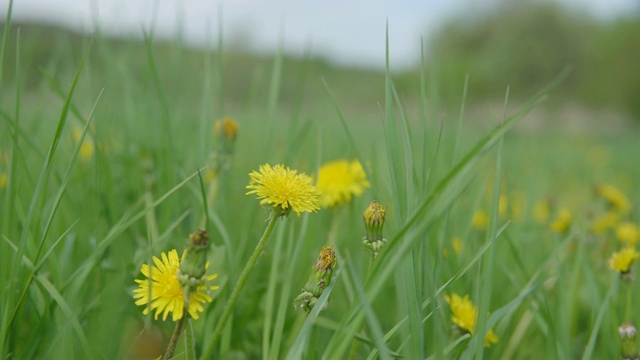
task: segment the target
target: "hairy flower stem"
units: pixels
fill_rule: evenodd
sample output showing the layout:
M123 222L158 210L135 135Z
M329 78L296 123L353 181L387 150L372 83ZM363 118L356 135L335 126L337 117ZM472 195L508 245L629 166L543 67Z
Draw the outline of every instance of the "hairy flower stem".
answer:
M190 318L187 322L185 330L185 360L196 360L195 341L194 342L193 324Z
M254 251L245 266L238 280L220 318L216 325L212 338L208 346L203 355L203 358L208 358L220 336L228 319L232 312L239 295L245 284L266 243L270 236L278 218L280 217L281 212L275 208L270 215L269 222L265 230Z
M184 315L180 318L176 324L176 327L171 338L166 351L161 360L170 360L173 356L179 338L184 326L187 316L187 309L185 309Z

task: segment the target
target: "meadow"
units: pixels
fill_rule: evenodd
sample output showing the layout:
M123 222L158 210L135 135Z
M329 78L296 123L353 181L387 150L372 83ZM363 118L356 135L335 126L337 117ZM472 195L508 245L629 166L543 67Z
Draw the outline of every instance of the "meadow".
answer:
M633 280L635 253L613 258L614 252L636 249L640 179L638 129L632 124L575 131L559 126L561 114L544 105L563 87L564 71L528 99L512 101L505 87L505 97L490 106L470 99L473 75L452 85L458 92L440 93L438 77L425 58L417 78L397 89L391 63L381 72L337 69L313 59L292 59L280 54L266 58L191 49L178 42L118 40L8 25L4 28L0 72L0 287L0 357L18 359L153 359L164 355L177 323L185 325L174 353L175 358L263 359L488 358L496 359L579 358L610 359L637 354L635 333L627 332L624 344L618 329L625 323L637 324L640 291ZM189 237L200 229L208 231L207 274L217 274L202 291L210 296L196 315L173 319L178 307L165 319L135 303L134 294L145 277L140 268L172 250L198 252ZM299 186L335 199L317 209L307 204L288 212L271 201L263 205L251 191L260 188L264 164L281 164L297 171L291 181L310 181ZM334 160L350 164L351 171L325 169ZM293 303L303 289L314 301ZM333 246L333 254L317 256L325 246ZM382 207L366 213L375 199ZM544 127L531 123L545 117ZM254 259L250 274L242 271Z

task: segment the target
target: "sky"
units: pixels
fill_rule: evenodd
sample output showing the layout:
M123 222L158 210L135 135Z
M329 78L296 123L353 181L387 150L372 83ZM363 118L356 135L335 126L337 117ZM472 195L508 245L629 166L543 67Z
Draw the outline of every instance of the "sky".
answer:
M171 38L179 34L190 44L198 46L206 45L216 47L219 32L222 31L224 47L232 47L270 54L280 47L288 54L301 55L308 51L337 64L381 68L385 65L385 30L387 22L389 27L390 61L393 68L400 69L414 65L419 61L422 41L426 41L444 21L453 16L483 11L500 2L499 0L435 0L431 1L415 0L349 0L299 1L261 0L13 0L13 18L15 22L32 21L61 25L74 30L92 33L97 29L106 34L122 36L142 36L143 32L153 32L154 38ZM636 0L557 0L579 11L587 12L603 18L610 18L624 13L637 6ZM0 0L0 17L6 17L9 0Z

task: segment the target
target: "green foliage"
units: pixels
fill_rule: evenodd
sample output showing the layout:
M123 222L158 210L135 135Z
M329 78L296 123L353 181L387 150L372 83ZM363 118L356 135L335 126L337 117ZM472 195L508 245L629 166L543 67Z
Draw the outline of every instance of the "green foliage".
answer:
M10 29L0 101L0 174L7 174L7 184L0 192L0 358L155 358L163 352L174 325L144 315L131 296L142 264L170 249L184 250L189 234L204 225L210 235L209 273L219 273L212 301L189 331L197 354L220 358L391 358L395 357L616 358L621 350L616 328L626 319L640 324L639 314L623 315L625 284L606 268L606 256L619 247L612 230L596 235L590 229L595 217L608 209L592 192L594 182L616 183L635 204L640 194L637 129L614 136L509 132L518 121L546 99L555 82L535 94L517 111L500 116L482 115L485 121L503 120L482 135L464 114L464 103L478 92L477 82L454 81L461 91L450 96L423 62L418 83L406 82L400 89L390 68L383 74L336 69L316 60L264 59L226 52L215 54L187 49L178 44L109 40L97 35L93 40L65 33L55 33L43 44L40 31ZM263 163L283 163L315 177L319 164L339 158L360 159L372 187L342 207L280 219L257 261L216 343L212 335L243 267L260 238L268 215L246 191L250 173ZM291 305L307 279L320 248L330 243L336 247L337 269L308 317ZM234 115L240 126L231 168L212 187L206 168L219 139L213 136L213 121L224 115ZM453 293L469 296L488 317L478 322L478 329L494 329L500 341L485 349L479 336L457 332L444 296ZM388 241L370 268L369 254L362 246L362 213L373 198L388 206L383 234ZM559 235L533 218L534 202L550 198L552 217L567 206L575 218L569 231ZM490 210L488 231L471 227L476 209ZM640 287L629 287L633 300L640 298ZM639 223L634 209L623 219ZM179 344L176 356L183 359L186 350ZM549 78L556 78L555 66L548 67ZM454 245L453 238L460 237L461 249ZM454 103L461 107L459 112L449 110Z
M447 23L432 40L430 51L433 61L438 62L444 84L459 84L467 73L471 75L472 97L493 100L501 95L505 87L510 85L516 98L521 99L534 92L565 67L569 67L574 70L555 98L559 101L578 101L587 107L616 109L638 116L638 88L640 76L635 69L639 49L634 44L640 43L640 13L636 12L612 21L599 21L586 14L564 8L555 3L526 1L509 4L473 18L469 16L461 17Z

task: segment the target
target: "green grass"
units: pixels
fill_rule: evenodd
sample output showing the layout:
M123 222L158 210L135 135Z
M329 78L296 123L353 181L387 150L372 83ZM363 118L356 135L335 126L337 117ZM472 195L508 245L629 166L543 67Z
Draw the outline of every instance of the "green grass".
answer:
M219 273L214 299L194 326L196 353L216 358L348 358L356 340L354 358L617 358L621 348L617 328L624 320L638 321L636 313L625 319L626 285L606 266L610 253L620 247L612 231L598 236L590 232L592 222L607 206L592 193L594 183L614 183L634 202L640 197L637 128L613 134L559 132L556 128L533 132L516 124L549 96L560 77L515 111L466 115L468 82L460 83L457 96L444 99L426 58L418 85L398 91L390 65L384 73L362 73L331 69L310 58L296 61L280 55L237 70L242 56L231 52L210 54L168 44L75 37L61 32L50 36L55 45L46 58L36 59L41 42L38 33L6 26L3 36L0 111L0 172L8 176L7 186L0 190L0 312L0 357L5 358L136 358L144 353L153 359L163 353L175 324L144 316L131 297L142 264L170 249L184 249L188 236L205 222L211 237L210 272ZM264 229L267 216L253 196L245 196L249 173L265 163L281 163L315 176L320 164L337 158L358 159L364 164L372 188L346 205L279 221L237 302L217 344L212 342L213 331L242 269ZM220 178L215 204L205 210L199 171L209 165L210 154L218 145L212 131L214 120L228 114L241 124L231 169ZM318 251L334 236L339 268L318 303L329 303L325 311L316 306L307 318L291 304L309 275ZM454 330L445 294L468 295L487 317L478 319L478 329L494 329L500 341L486 349L481 338ZM362 248L362 212L373 198L389 207L384 230L388 242L368 275L369 254ZM565 206L574 214L571 230L561 235L532 220L535 201L552 198L552 215ZM490 213L487 232L470 226L478 207ZM91 158L83 158L82 140L96 145ZM500 216L500 194L509 201L509 212ZM456 255L451 241L456 236L462 239L462 250ZM635 207L624 218L638 223ZM73 141L73 128L80 130L80 141ZM357 100L358 91L367 91L366 100ZM181 343L175 356L186 357ZM635 305L640 290L631 289ZM341 71L353 81L339 80Z

